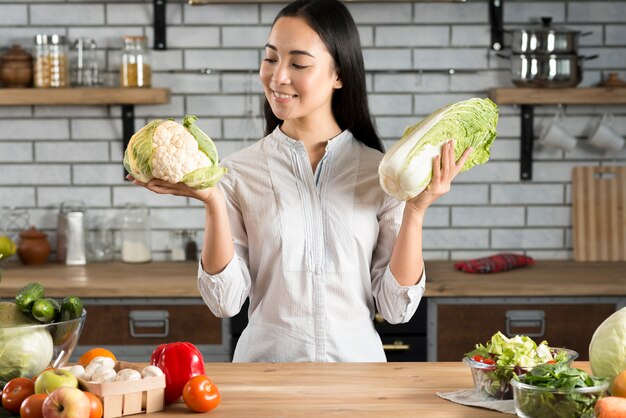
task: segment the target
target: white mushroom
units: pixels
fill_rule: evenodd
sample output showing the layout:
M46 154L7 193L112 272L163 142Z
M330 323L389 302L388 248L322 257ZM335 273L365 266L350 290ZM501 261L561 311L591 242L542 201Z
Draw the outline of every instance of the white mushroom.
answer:
M117 374L115 370L105 365L100 365L93 373L92 378L91 376L91 381L98 383L112 382L116 380Z
M138 370L127 368L123 369L118 372L116 377L116 381L124 381L139 380L142 378L141 374Z
M109 357L103 356L97 356L91 360L90 364L94 363L109 366L110 368L114 368L115 366L115 360Z
M144 367L141 372L142 377L146 378L147 377L154 377L164 375L163 371L158 367L153 365L149 365L145 367Z
M81 379L86 379L85 370L84 366L78 365L74 365L70 366L66 366L61 368L61 369L66 370L73 374L76 378Z

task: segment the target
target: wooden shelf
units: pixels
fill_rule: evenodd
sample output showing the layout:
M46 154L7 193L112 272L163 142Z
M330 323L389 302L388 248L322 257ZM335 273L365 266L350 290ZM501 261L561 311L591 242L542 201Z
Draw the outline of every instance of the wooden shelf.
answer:
M520 179L525 180L532 180L532 161L534 134L533 120L534 116L534 106L539 105L615 105L626 104L626 88L620 87L602 87L553 89L506 87L508 88L493 88L488 91L488 97L499 105L521 105Z
M489 90L488 94L489 98L498 104L507 105L540 105L563 104L570 104L583 105L587 104L610 105L626 104L626 88L618 87L612 87L570 88L562 89L518 88L515 87L511 88L494 88Z
M170 99L170 90L165 88L6 88L0 90L0 105L139 105L144 104L149 105L169 103Z

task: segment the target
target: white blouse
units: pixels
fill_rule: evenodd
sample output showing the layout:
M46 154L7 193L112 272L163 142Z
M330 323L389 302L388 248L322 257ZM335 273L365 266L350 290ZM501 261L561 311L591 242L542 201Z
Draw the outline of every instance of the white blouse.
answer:
M250 298L248 315L249 321L238 342L233 358L234 362L366 361L387 361L372 320L376 310L390 323L408 322L415 312L424 292L425 274L415 286L400 286L389 270L389 260L399 230L404 204L386 195L380 187L377 168L383 154L356 140L348 130L328 142L325 154L314 173L303 143L288 137L277 127L273 133L244 149L225 158L221 164L229 170L219 184L225 194L235 247L235 256L220 274L209 275L199 266L198 286L203 299L217 317L231 317L238 313L246 298Z

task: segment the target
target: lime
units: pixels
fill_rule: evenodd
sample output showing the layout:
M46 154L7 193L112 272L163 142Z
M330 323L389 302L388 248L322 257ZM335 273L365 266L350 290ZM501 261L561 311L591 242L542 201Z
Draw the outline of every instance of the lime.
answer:
M0 253L1 257L0 258L7 258L11 256L16 253L17 249L17 245L7 236L3 235L1 236L0 237Z

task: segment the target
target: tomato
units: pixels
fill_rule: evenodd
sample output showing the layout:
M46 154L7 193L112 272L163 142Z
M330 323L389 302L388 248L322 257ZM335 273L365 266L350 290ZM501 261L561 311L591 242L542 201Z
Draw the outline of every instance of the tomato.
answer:
M218 389L206 375L198 375L188 380L183 389L183 399L188 408L196 412L207 412L217 407L221 399Z
M43 403L48 396L47 394L33 394L26 398L23 402L19 411L20 417L23 418L43 418L43 414L42 409Z
M554 360L550 360L545 363L549 364L554 364L558 363Z
M491 358L484 358L482 362L485 364L494 365L495 363L495 361Z
M2 406L7 410L14 414L18 414L22 403L25 399L34 393L34 383L31 379L21 378L14 378L8 382L2 391Z
M484 357L478 354L472 357L472 360L476 362L483 362L484 358Z
M103 415L103 405L99 398L94 394L90 392L85 391L84 394L89 398L91 406L91 412L88 418L101 418Z

